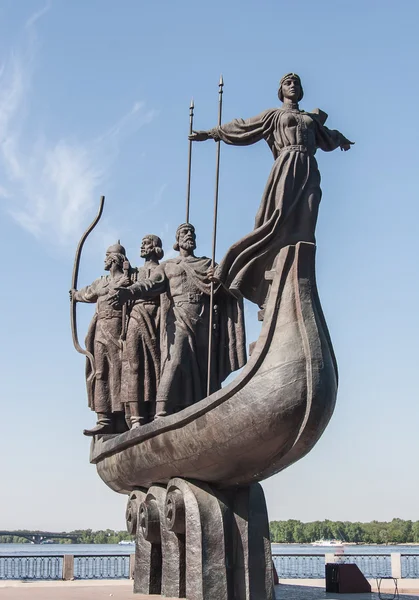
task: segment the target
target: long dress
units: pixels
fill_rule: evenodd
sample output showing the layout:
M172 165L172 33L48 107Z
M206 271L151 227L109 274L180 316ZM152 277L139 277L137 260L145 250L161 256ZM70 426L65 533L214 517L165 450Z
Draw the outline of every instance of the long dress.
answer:
M320 175L314 154L318 148L329 152L350 141L338 131L329 129L323 125L328 115L317 109L309 114L295 107L289 108L285 107L267 110L255 117L246 120L238 119L209 131L210 138L234 145L249 145L264 139L270 147L275 161L268 179L256 217L254 230L230 247L216 271L216 277L234 294L243 296L262 307L265 303L268 286L264 277L265 271L271 269L275 258L282 247L302 241L315 243L315 229L319 205L321 198Z

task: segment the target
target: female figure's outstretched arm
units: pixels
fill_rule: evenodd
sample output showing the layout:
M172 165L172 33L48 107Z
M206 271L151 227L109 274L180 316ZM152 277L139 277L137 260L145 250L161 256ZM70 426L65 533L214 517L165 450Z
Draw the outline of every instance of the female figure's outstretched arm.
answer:
M236 145L251 145L265 138L268 126L268 118L274 110L270 109L265 111L259 115L248 119L235 119L230 122L206 131L195 131L188 138L193 141L205 141L209 139L213 139L217 141L221 140L227 144Z
M321 150L326 151L332 151L340 147L344 151L349 150L354 143L345 137L342 133L337 130L332 130L327 127L321 123L316 118L316 141L317 145Z

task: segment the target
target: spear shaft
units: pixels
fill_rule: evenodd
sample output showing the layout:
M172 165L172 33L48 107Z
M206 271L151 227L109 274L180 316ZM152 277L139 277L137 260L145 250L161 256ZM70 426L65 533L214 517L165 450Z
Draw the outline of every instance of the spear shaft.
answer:
M189 141L188 160L188 173L187 188L186 211L186 223L189 223L190 203L191 178L191 173L192 151L192 140ZM193 98L190 103L189 112L189 135L192 135L193 131L194 104Z
M127 303L124 303L122 307L122 323L121 334L120 338L123 343L126 339L127 329ZM130 266L130 262L126 259L123 263L123 272L125 276L129 276ZM119 239L118 242L119 244Z
M214 267L215 261L217 234L218 200L219 190L219 179L220 157L220 139L215 143L217 144L216 155L216 169L215 186L214 205L213 226L212 255L211 266ZM211 281L210 298L209 329L208 358L207 385L207 395L210 395L211 385L211 374L212 352L213 324L214 302L214 283ZM219 81L218 119L218 126L221 126L222 114L223 88L224 84L222 74Z

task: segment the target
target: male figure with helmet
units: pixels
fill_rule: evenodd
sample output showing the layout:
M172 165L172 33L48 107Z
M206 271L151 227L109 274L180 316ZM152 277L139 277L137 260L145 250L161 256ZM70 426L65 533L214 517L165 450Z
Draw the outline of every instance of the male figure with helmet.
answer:
M130 279L124 272L124 263L127 259L125 248L118 242L107 249L103 268L110 273L97 279L91 284L79 290L70 290L70 296L78 302L97 303L95 314L90 324L86 338L86 349L94 355L96 373L92 376L90 362L86 362L86 378L89 406L97 415L97 425L91 429L84 430L84 434L89 436L122 431L126 429L123 404L121 400L121 368L122 362L121 351L122 309L118 307L110 307L107 300L110 291L118 287L130 285Z

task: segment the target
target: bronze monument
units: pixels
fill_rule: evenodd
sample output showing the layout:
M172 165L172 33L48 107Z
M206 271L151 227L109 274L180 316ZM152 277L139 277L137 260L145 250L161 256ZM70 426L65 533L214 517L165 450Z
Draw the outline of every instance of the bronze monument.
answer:
M139 298L129 303L128 320L126 327L125 344L123 348L122 378L123 382L123 400L126 412L127 421L131 427L137 427L153 419L156 411L156 397L157 389L160 379L160 297L150 298L143 299ZM150 234L143 237L141 248L141 257L145 259L145 264L132 272L130 283L134 284L149 279L158 268L159 262L164 256L161 239L157 235Z
M284 469L307 454L321 436L334 411L338 380L337 365L317 290L315 274L315 229L321 196L319 171L314 155L317 150L349 149L352 143L340 133L325 127L327 115L319 110L305 112L298 107L304 93L299 77L291 72L281 79L278 95L283 105L246 121L239 119L221 126L223 79L219 84L218 127L206 132L193 132L193 102L190 108L189 151L186 222L177 229L175 247L180 256L160 263L157 255L144 270L124 269L120 261L115 261L106 293L72 292L73 339L77 349L87 355L89 385L102 376L100 352L90 342L86 351L78 345L74 302L98 297L98 312L110 310L108 327L119 353L100 347L109 364L122 365L121 396L106 395L106 411L127 407L130 430L118 433L115 424L100 422L93 438L90 458L104 482L112 489L129 497L126 515L128 531L136 536L134 592L195 600L270 600L274 599L268 517L263 492L259 482ZM273 153L274 161L252 232L232 245L217 267L215 259L220 141L237 145L251 144L265 138ZM213 248L212 259L195 257L195 230L189 221L191 143L211 138L217 142ZM242 301L243 297L259 305L262 330L246 364ZM76 257L72 288L76 288L78 266L82 244L102 213L103 197L98 216L81 240ZM220 387L228 374L243 366L241 372L227 385ZM150 324L147 336L141 319ZM143 387L140 373L148 373Z
M211 138L228 144L246 146L265 139L271 150L275 161L267 182L256 217L254 231L232 245L216 270L215 277L233 291L237 290L242 295L262 307L266 300L267 285L261 285L261 272L270 268L280 249L288 245L304 242L315 243L315 229L321 197L320 175L315 157L316 150L332 151L339 147L346 152L353 143L338 131L328 129L324 124L329 116L318 108L309 113L299 109L299 102L303 97L303 89L299 76L291 72L281 79L277 96L283 103L280 108L266 110L257 116L246 120L237 119L225 125L206 131L196 132L189 136L192 141L203 141Z
M179 257L166 261L152 272L148 279L139 280L131 286L119 289L109 296L111 306L118 309L122 303L137 299L150 299L163 295L161 306L161 373L160 382L157 390L156 417L162 417L186 408L205 397L207 388L208 347L210 282L207 275L212 261L205 257L199 258L194 255L196 244L195 228L191 224L185 223L178 227L174 247L179 253ZM246 361L242 303L219 288L217 297L217 317L214 335L217 341L212 345L213 355L210 383L211 392L218 390L228 375L244 365Z
M124 409L121 396L121 378L122 362L121 357L122 311L121 307L110 308L108 300L109 291L119 286L129 285L130 281L124 272L124 264L127 260L124 247L118 243L107 248L104 267L109 273L80 290L70 290L70 299L76 302L97 303L97 309L90 325L86 340L87 351L94 357L95 371L93 375L91 361L86 362L86 376L88 396L88 405L97 415L97 426L83 432L91 436L98 434L112 433L125 430L123 422Z

